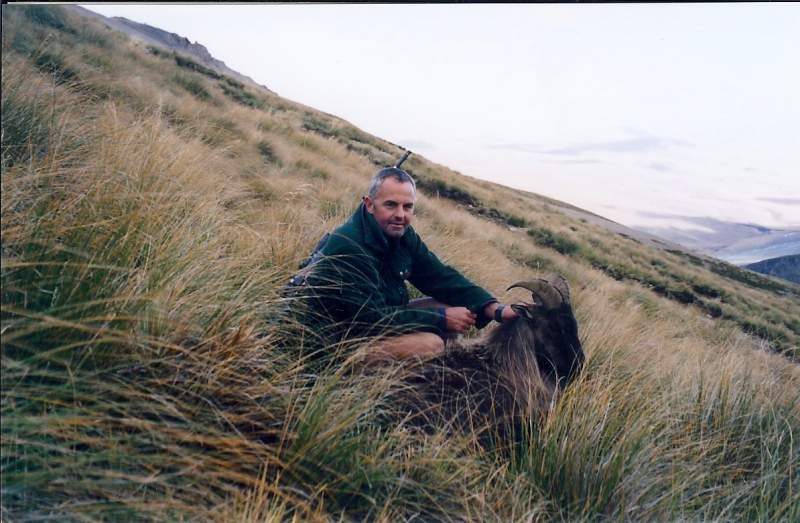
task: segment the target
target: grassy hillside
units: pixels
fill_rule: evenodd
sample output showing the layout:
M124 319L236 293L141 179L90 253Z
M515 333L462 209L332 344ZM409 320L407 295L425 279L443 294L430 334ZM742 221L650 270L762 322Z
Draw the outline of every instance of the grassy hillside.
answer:
M76 18L55 6L2 6L2 86L2 520L65 520L471 520L475 521L698 520L800 521L800 353L800 292L796 286L687 253L656 250L559 212L559 202L466 177L414 154L406 164L421 187L416 228L442 258L508 302L526 296L503 292L507 284L544 270L558 270L569 279L587 360L584 374L544 419L532 420L519 438L480 445L474 433L417 433L392 416L399 368L366 373L358 363L368 344L329 348L333 358L311 365L303 355L310 333L280 321L280 288L322 234L350 216L376 167L392 163L403 150L336 117L243 85L171 52L144 47L92 21Z

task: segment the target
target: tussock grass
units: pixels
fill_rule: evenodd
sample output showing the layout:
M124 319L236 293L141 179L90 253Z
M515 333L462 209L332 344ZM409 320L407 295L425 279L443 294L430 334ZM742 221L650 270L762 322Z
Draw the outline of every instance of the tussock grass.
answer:
M443 193L420 193L417 229L444 260L507 301L530 299L518 290L505 294L504 287L541 269L559 271L569 278L587 360L585 372L553 409L512 437L483 438L445 426L425 433L408 426L390 398L403 391L402 366L366 372L358 362L370 344L365 339L332 346L285 315L281 287L322 234L350 216L379 156L395 158L400 149L336 119L266 93L261 108L229 100L218 83L201 84L219 103L214 105L173 82L198 75L94 24L42 6L31 12L4 6L2 111L2 401L2 519L7 520L183 519L228 521L453 520L487 521L694 520L797 521L800 517L800 445L800 368L737 326L745 309L764 325L782 324L789 343L797 308L791 297L729 279L673 254L655 251L558 213L545 199L469 179L414 155L408 164L438 187L461 189L484 209L477 214ZM36 49L22 44L44 31L52 33L65 58L80 80L60 82L36 64ZM720 307L723 318L716 320L644 287L641 280L657 276ZM579 245L566 256L517 228L531 225ZM586 261L588 251L627 271L619 281ZM222 82L229 88L252 94L251 87ZM113 54L113 67L98 57Z

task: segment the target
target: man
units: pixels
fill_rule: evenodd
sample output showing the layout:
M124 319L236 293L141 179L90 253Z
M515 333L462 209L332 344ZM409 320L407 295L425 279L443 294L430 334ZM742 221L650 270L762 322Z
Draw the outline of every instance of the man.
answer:
M440 261L426 246L411 226L414 215L416 196L415 182L408 173L397 167L389 167L376 172L361 205L347 222L332 232L313 255L303 277L293 277L293 284L300 283L312 292L311 308L326 318L340 339L345 338L381 336L381 340L369 348L366 358L368 362L390 359L425 358L440 354L444 349L444 338L462 333L474 326L481 328L492 320L503 321L517 317L512 308L501 304L486 291ZM429 298L410 301L406 285L406 279Z

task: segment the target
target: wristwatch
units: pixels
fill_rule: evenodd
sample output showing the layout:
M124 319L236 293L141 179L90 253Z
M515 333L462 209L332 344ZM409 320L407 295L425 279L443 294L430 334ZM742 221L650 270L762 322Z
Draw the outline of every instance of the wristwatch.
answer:
M505 310L506 305L501 304L495 309L494 316L494 320L499 323L502 323L502 315L504 308Z

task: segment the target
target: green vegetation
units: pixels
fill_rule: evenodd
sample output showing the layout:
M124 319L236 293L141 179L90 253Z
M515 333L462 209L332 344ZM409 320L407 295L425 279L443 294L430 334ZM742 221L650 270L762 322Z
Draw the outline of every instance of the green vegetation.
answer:
M172 55L176 64L180 67L194 71L214 79L222 79L222 75L211 69L202 65L191 59L173 51Z
M558 253L569 256L576 254L580 251L580 246L575 242L560 234L555 233L545 228L532 228L528 230L528 234L539 246L555 249Z
M416 184L419 189L437 197L443 197L454 201L462 205L475 208L480 206L480 202L468 192L460 188L448 184L442 181L424 176L408 167L407 171L415 178Z
M173 77L175 82L200 100L208 101L212 99L211 95L205 87L202 81L195 77L179 74L177 74Z
M712 285L700 282L694 282L690 284L694 291L702 296L714 299L724 297L724 291L713 286Z
M179 67L205 76L220 81L219 85L224 93L236 101L244 105L257 108L264 108L264 101L248 91L243 83L220 73L197 62L179 53L154 46L147 46L147 51L154 56L167 59L172 58ZM178 83L203 100L208 100L211 96L197 79L178 74L174 76Z
M320 118L316 117L311 114L305 114L303 118L302 127L304 130L316 133L324 137L338 137L339 134L338 130L334 129L329 122Z
M402 368L363 369L359 359L371 346L363 340L328 348L311 358L316 334L284 318L283 285L322 234L348 217L380 158L398 159L403 150L333 118L226 79L204 80L202 71L112 35L98 24L75 19L61 6L3 6L1 283L2 376L0 470L3 477L2 520L402 521L454 521L800 521L800 375L795 361L800 333L799 288L686 253L659 251L559 213L557 204L538 196L467 178L414 154L408 163L421 189L417 226L436 253L505 300L531 299L504 288L546 270L568 276L587 360L584 374L548 412L526 421L518 434L488 437L441 427L423 433L406 424L391 398L403 393ZM114 68L99 70L87 61L94 51L113 57ZM194 78L217 103L175 83ZM86 86L114 85L102 103ZM81 81L59 82L52 72L67 68ZM242 102L224 90L251 94L263 107ZM38 48L42 30L55 35Z
M38 54L35 59L34 64L41 72L51 75L56 83L62 83L75 80L77 79L77 73L65 65L64 55L45 51Z
M384 150L378 142L372 137L352 126L342 121L335 121L327 116L315 115L316 114L304 111L301 128L305 131L311 132L326 138L334 138L339 142L346 145L349 150L353 150L366 156L370 156L376 153L386 158L388 151ZM387 165L387 162L379 162L378 165ZM391 161L391 155L387 156Z
M752 271L741 269L731 264L716 261L709 264L710 270L722 276L745 284L750 287L762 289L777 292L793 292L789 286L760 275Z
M472 214L512 227L523 228L528 226L527 219L503 212L495 208L486 205L470 193L454 185L449 184L432 176L428 173L424 174L410 168L405 169L414 177L418 189L438 198L444 198L454 201Z
M15 164L27 161L42 156L47 150L49 143L49 136L53 128L53 117L56 113L48 114L48 101L44 93L37 92L31 97L27 89L30 85L27 80L30 74L4 74L2 78L2 159L1 163L3 170Z
M158 57L163 58L174 58L174 52L165 49L157 46L147 46L147 51L151 54Z
M36 24L71 34L77 33L71 25L66 22L65 14L61 8L41 5L27 5L21 7L20 10L29 20Z
M245 106L260 109L265 109L266 105L263 99L255 95L243 87L239 87L228 81L223 81L218 84L224 93L226 95L235 101ZM243 85L239 83L238 85Z
M271 144L265 141L260 141L262 142L258 142L257 147L260 154L266 162L280 164L280 161L275 152Z

